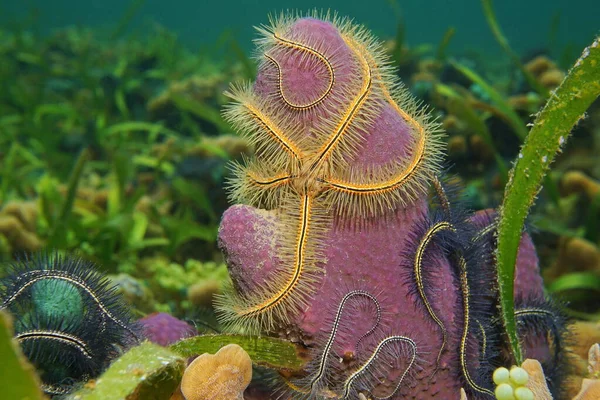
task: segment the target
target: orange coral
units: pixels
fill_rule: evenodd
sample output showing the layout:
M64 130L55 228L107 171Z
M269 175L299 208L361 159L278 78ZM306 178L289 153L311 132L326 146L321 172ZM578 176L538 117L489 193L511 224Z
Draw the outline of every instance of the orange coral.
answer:
M461 156L466 154L467 150L467 144L464 136L452 136L448 141L448 151L451 156Z
M33 252L38 250L44 245L38 237L36 232L37 218L38 217L37 206L35 202L19 202L17 203L9 203L4 206L0 212L0 247L5 247L5 252L10 254L16 251L24 251Z
M566 398L572 398L580 391L583 378L587 377L588 359L588 349L594 344L600 341L600 325L596 323L581 321L577 321L568 327L570 340L567 354L568 356L569 374L565 381L564 393Z
M559 241L558 251L558 255L554 264L544 272L544 278L549 281L553 280L565 273L570 272L579 272L583 271L596 272L600 272L600 251L597 246L593 243L581 238L561 237Z
M220 283L215 280L207 280L193 285L188 288L188 298L193 305L203 307L210 307L212 304L214 295L220 292Z
M588 372L595 377L600 377L600 346L597 342L590 347L588 354Z
M480 160L484 161L488 161L492 160L494 156L494 152L487 143L483 140L481 136L477 135L473 135L469 137L470 146L473 152Z
M508 101L510 105L513 109L522 111L526 111L530 113L535 113L543 105L542 102L543 99L538 95L534 93L530 92L525 94L520 94L509 97Z
M563 195L578 194L584 193L589 199L595 198L600 192L600 182L597 181L589 177L582 172L578 171L569 171L564 174L560 183Z
M451 114L445 117L442 122L443 128L447 131L462 131L464 128L464 123L461 121L455 116Z
M589 348L600 341L600 324L594 322L578 321L568 327L568 329L572 339L569 348L571 353L579 357L584 360L587 360L589 356Z
M542 85L548 89L554 89L561 83L565 76L564 72L559 69L554 62L545 56L539 56L525 64L525 69L531 73Z
M419 71L412 75L411 80L414 85L417 82L429 82L431 83L436 81L437 79L435 75L427 71Z
M554 69L546 72L540 76L539 80L542 85L548 89L552 89L558 87L565 77L565 73L558 69Z
M230 134L226 134L215 137L205 137L200 145L191 148L185 153L188 155L195 155L201 157L208 157L215 153L210 149L217 148L224 151L228 155L233 158L238 157L241 153L247 156L251 156L252 150L249 141L245 138Z
M552 399L552 396L547 385L544 372L540 363L536 360L530 359L526 359L521 366L529 375L529 379L526 385L534 394L534 399L541 399L548 400Z
M592 400L600 398L600 379L597 379L600 373L600 346L596 343L590 347L588 354L588 371L592 377L591 379L583 379L580 392L572 400Z
M525 69L535 76L538 76L547 71L551 69L555 68L555 64L546 56L541 55L536 57L531 60L525 65Z
M243 400L243 392L249 384L252 377L252 363L250 357L239 345L230 344L220 349L215 355L206 353L198 357L189 365L184 373L181 384L181 392L186 400Z
M596 379L584 379L582 385L581 391L572 399L574 400L596 400L600 398L600 380Z

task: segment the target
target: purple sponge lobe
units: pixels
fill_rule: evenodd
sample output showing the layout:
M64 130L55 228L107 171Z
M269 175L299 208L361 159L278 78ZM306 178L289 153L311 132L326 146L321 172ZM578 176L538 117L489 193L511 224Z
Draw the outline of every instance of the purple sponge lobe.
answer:
M141 327L143 333L146 338L152 342L164 346L168 346L182 339L197 335L197 330L189 324L174 317L166 313L153 313L139 320L138 323Z

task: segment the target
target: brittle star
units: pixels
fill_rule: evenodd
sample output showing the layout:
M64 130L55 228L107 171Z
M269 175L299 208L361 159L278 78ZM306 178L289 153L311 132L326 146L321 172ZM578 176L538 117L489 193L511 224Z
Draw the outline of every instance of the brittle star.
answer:
M238 295L222 304L221 308L228 314L225 322L256 322L257 329L272 328L274 320L288 321L290 314L304 306L312 294L320 272L316 266L320 256L323 235L330 226L333 212L346 219L357 219L378 216L409 204L424 188L438 164L440 146L433 134L436 129L423 112L416 112L416 106L406 91L399 91L394 97L389 91L399 86L372 38L364 31L344 21L334 21L341 39L341 46L351 54L350 59L340 60L340 49L310 34L299 34L293 27L293 20L282 20L264 31L264 58L259 74L272 78L272 94L257 93L252 86L236 86L227 94L237 101L225 114L232 124L246 133L256 148L255 156L244 165L237 165L232 185L233 199L256 207L281 209L282 242L277 254L287 270L277 274L258 293ZM360 168L349 164L364 140L364 131L368 131L383 107L389 107L398 114L410 132L410 156L392 155L386 165ZM286 64L293 55L297 61L319 71L317 82L306 82L314 88L313 98L301 98L286 86ZM351 78L340 79L338 72L341 60L353 67ZM305 126L297 121L309 115L312 126L308 134Z

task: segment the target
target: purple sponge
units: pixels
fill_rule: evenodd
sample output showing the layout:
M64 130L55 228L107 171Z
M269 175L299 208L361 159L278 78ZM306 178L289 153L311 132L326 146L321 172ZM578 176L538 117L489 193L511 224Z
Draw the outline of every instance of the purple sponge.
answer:
M178 319L166 313L160 313L153 313L139 320L138 322L145 337L152 342L164 346L170 345L182 339L197 335L197 330L185 322Z
M225 113L232 124L252 140L256 148L255 156L245 164L236 166L232 187L233 199L245 205L232 206L223 215L218 237L234 286L218 302L224 324L279 335L308 346L313 358L303 378L288 387L315 396L333 392L340 397L355 398L360 393L386 398L458 398L462 386L473 399L491 395L491 374L484 368L489 344L499 342L490 314L497 311L494 280L484 273L495 271L488 244L487 253L471 250L476 231L491 221L475 216L470 224L447 209L444 218L428 210L427 189L439 171L442 155L437 126L428 119L394 77L378 45L364 30L345 21L324 21L314 18L281 18L264 31L258 52L263 56L254 86L232 88L231 96L237 101ZM514 291L542 295L535 253L528 237L524 239L516 276L528 277ZM459 249L470 249L466 255Z

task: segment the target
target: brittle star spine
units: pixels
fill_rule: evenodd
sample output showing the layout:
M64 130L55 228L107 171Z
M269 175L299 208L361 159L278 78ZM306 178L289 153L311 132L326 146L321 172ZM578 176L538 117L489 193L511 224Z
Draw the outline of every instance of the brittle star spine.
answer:
M263 187L268 186L278 186L283 185L288 183L293 177L288 174L283 174L273 177L266 179L261 180L261 179L257 177L249 171L248 171L247 175L250 180L252 184Z
M397 176L393 176L384 182L365 184L355 184L338 179L332 179L327 181L333 188L356 194L375 194L393 190L402 185L413 175L417 168L422 162L425 155L426 135L425 127L411 116L399 107L395 100L391 96L386 86L382 83L381 89L386 100L402 117L408 123L416 129L418 133L418 140L416 144L410 164L403 170L398 172ZM368 52L359 43L352 41L353 45L357 47L361 47L362 52L370 58L369 62L374 65L374 69L377 71L377 65ZM353 39L346 38L349 42Z
M115 323L130 333L134 338L138 339L138 335L124 323L113 315L96 295L93 289L83 281L59 271L45 270L33 270L27 272L22 275L22 279L27 279L27 282L24 284L10 296L6 298L0 307L0 310L5 308L30 286L40 281L54 279L59 280L63 280L72 284L84 291L89 295L104 314ZM27 278L32 275L35 277L31 279Z
M390 343L397 342L401 342L408 343L412 350L411 360L401 376L397 384L392 393L385 397L381 398L373 396L378 399L387 399L393 396L399 389L404 378L414 363L416 358L416 353L417 347L414 341L410 338L396 335L387 337L381 341L367 361L359 368L347 378L344 384L343 398L347 399L350 393L352 386L358 377L366 372L377 359L383 348Z
M265 131L285 150L293 156L296 160L301 158L301 152L293 142L277 129L272 127L276 126L270 118L262 113L258 108L251 104L247 103L243 103L243 106L249 111L252 118L262 126Z
M68 394L72 391L70 387L59 387L59 386L42 383L41 387L45 394L47 394L53 396L59 396ZM89 377L86 377L81 380L83 382L87 382L89 379Z
M455 229L449 222L443 221L433 225L424 235L419 244L417 250L414 263L414 272L418 290L420 296L425 305L428 312L431 317L441 329L443 337L442 343L436 361L436 368L432 374L432 376L438 371L441 356L447 341L447 332L444 324L436 314L427 298L425 291L425 287L422 275L422 264L425 251L433 238L440 232L446 230L454 232Z
M360 290L354 290L347 293L342 299L339 304L329 337L329 338L323 350L319 364L317 373L311 381L311 392L325 374L327 364L327 360L337 334L341 319L341 315L346 304L349 300L355 296L362 296L370 299L375 304L377 316L376 321L372 328L359 338L356 343L356 347L365 338L370 335L375 331L381 320L381 310L380 305L376 297L366 291Z
M482 338L482 344L481 346L482 350L481 359L485 358L485 356L487 348L487 338L484 327L478 319L475 319L475 321L478 325Z
M451 208L449 200L444 187L438 177L438 176L434 175L432 181L433 187L436 193L436 195L440 203L441 208L443 211L446 218L451 218Z
M75 348L87 358L92 360L92 355L88 348L86 343L81 339L73 335L70 335L62 332L54 331L37 330L33 331L28 331L17 334L15 337L19 342L30 340L34 340L45 339L63 343Z
M521 316L534 315L539 316L554 317L554 314L550 311L544 309L536 308L524 308L515 311L515 316L517 317Z
M363 82L359 94L355 97L350 106L346 110L336 128L334 134L318 152L318 158L310 165L310 170L316 170L322 161L327 158L346 130L351 124L356 114L366 99L371 90L373 80L371 67L367 62L360 52L353 48L348 38L343 37L344 40L349 46L351 48L361 64L363 75Z
M470 290L468 284L468 275L466 261L462 255L459 255L458 260L459 264L461 289L463 297L463 331L460 344L460 364L464 378L472 389L478 392L492 396L495 396L493 392L478 385L472 378L468 370L466 357L467 351L467 341L469 332L470 314L470 302L469 298L470 294Z
M277 306L283 302L288 297L300 280L304 269L304 258L309 226L312 198L307 194L303 194L300 210L298 235L296 243L295 260L293 273L288 281L279 291L266 300L256 305L238 312L238 316L250 316L260 314Z
M515 317L520 318L530 316L538 317L542 318L544 322L552 324L549 328L554 336L556 349L560 349L561 346L560 340L561 336L559 330L559 326L557 325L556 314L549 310L543 309L544 308L527 307L515 311ZM555 357L559 356L558 355L559 350L555 353Z
M498 222L494 221L477 232L477 234L473 237L472 242L476 242L480 240L488 234L495 230L497 227L497 223Z

